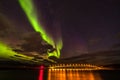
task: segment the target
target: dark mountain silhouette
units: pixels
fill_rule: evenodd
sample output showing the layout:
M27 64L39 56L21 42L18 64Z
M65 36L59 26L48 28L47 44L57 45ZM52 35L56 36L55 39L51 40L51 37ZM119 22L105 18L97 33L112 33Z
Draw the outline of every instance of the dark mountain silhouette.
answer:
M58 63L80 63L89 64L104 65L105 67L105 65L120 64L120 50L112 50L110 51L104 51L96 52L92 53L84 54L81 55L68 58L66 58L58 60Z

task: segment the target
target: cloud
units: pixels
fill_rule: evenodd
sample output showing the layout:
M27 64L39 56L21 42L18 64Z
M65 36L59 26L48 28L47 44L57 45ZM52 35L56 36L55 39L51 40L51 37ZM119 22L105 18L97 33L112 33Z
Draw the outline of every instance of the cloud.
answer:
M42 54L47 53L49 51L54 51L54 50L53 46L49 44L45 41L44 41L40 35L40 33L36 32L33 32L26 34L23 39L23 43L22 43L19 45L24 52L36 52Z
M0 13L0 41L1 41L12 47L19 43L20 39L20 38L22 34L21 35L17 29L17 27L15 27L14 22L13 24L12 20L8 19L9 18L4 15Z

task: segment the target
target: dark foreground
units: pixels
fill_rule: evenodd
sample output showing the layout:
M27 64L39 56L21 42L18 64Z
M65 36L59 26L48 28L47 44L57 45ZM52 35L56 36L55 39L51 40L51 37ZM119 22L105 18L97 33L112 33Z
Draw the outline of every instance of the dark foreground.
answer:
M71 70L58 70L50 71L46 70L44 71L44 75L43 79L44 78L43 80L120 80L120 70L109 70L93 71L87 71ZM2 70L1 68L0 73L0 80L42 80L39 78L40 74L40 70L34 69L13 69L9 70L11 69L4 70L6 69Z

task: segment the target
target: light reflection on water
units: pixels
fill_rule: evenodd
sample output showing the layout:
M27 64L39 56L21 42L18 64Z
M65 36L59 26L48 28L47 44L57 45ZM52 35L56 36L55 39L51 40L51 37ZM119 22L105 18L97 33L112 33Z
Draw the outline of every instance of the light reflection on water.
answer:
M91 71L81 71L76 69L72 70L73 69L66 69L68 70L64 69L49 69L48 72L48 80L102 80L99 74L100 73L94 73Z

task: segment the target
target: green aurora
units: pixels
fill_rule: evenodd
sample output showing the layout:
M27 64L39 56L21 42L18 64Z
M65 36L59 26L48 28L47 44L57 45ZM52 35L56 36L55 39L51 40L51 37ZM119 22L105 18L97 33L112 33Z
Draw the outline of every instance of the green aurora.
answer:
M31 60L32 59L34 58L32 57L26 56L22 54L19 54L11 49L9 46L2 42L0 42L0 58L3 59L1 58L8 60L19 61L20 62L24 61L25 62L26 61L27 62ZM15 55L19 56L21 57L15 57ZM31 62L32 64L32 61ZM34 62L34 61L33 60L33 62Z
M58 58L60 57L60 51L62 48L62 39L61 39L57 41L55 42L57 43L55 43L53 38L48 35L50 34L47 34L47 33L39 22L38 19L37 12L36 14L36 9L35 8L32 0L19 0L19 3L21 7L25 13L29 21L33 28L36 32L40 32L43 40L44 40L50 44L55 48L58 50L56 51L55 51L52 53L48 53L48 56L54 56Z

